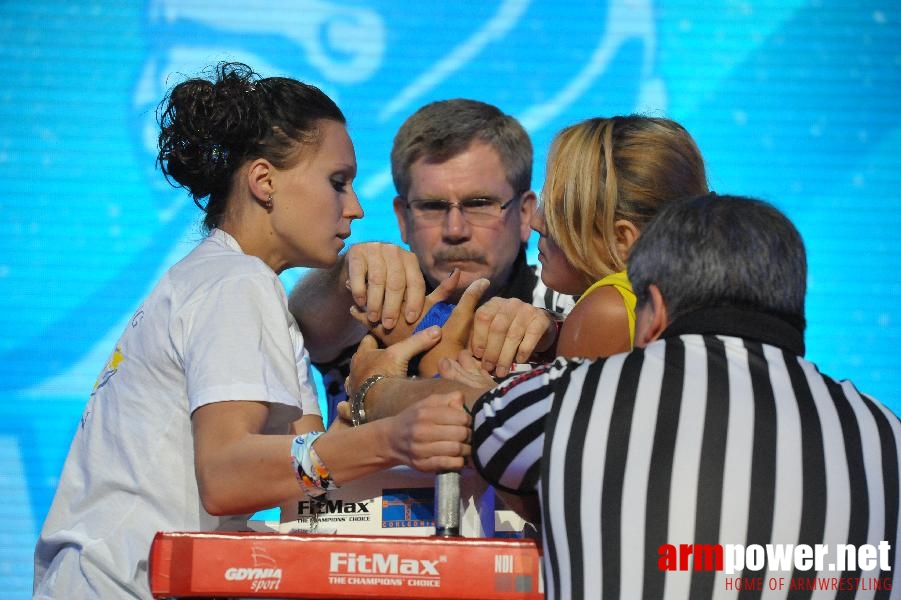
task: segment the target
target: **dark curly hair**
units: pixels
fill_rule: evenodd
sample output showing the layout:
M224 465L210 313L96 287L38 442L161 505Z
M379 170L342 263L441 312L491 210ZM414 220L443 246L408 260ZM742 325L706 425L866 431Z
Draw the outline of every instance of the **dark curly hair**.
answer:
M174 86L163 99L156 112L160 128L157 163L170 185L187 189L198 207L205 211L204 228L209 230L220 225L234 173L246 161L263 157L279 168L289 168L299 159L298 146L319 143L318 120L330 120L345 123L345 117L335 103L318 88L287 77L260 78L248 65L226 61L216 66L212 77L189 79ZM199 200L209 197L205 207Z

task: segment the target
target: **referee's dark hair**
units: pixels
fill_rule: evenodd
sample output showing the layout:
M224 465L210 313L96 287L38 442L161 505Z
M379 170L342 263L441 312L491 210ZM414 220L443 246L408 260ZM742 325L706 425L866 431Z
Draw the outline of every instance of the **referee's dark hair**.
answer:
M785 215L769 203L754 198L709 194L667 204L648 225L631 250L628 261L628 274L640 307L648 300L648 286L653 283L658 287L666 305L670 322L697 309L717 307L732 307L759 311L782 318L803 333L805 326L805 301L807 270L805 248L799 232Z

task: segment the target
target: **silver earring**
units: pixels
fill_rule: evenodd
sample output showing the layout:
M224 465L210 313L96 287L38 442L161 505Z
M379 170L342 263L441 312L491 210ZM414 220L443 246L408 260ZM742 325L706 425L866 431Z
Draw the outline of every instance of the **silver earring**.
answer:
M269 194L266 200L261 203L263 206L267 211L267 212L271 212L273 208L273 200L271 194Z

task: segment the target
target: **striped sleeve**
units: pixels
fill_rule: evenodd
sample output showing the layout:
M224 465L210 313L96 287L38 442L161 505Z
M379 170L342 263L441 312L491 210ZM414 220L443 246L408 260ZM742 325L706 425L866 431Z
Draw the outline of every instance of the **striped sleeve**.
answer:
M568 315L576 303L577 297L575 296L560 293L546 286L541 278L541 267L540 264L533 266L537 280L532 293L532 305L551 311L564 316Z
M558 359L552 363L545 364L507 379L497 387L480 398L473 407L473 458L476 468L487 481L498 488L515 493L534 493L537 487L543 446L545 421L554 392L553 382L564 372L571 361Z

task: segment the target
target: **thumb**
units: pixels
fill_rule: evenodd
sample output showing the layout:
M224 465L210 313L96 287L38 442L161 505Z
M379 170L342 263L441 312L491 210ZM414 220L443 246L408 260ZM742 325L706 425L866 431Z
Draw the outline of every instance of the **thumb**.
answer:
M462 409L464 404L464 399L462 393L458 391L453 391L448 395L447 404L450 408Z
M378 343L375 337L371 335L365 335L361 341L358 346L357 351L365 351L374 350L378 349Z
M388 350L397 358L399 358L403 361L408 362L414 357L429 350L439 342L442 336L442 331L440 326L435 325L426 328L405 339L390 346Z
M472 282L463 293L457 305L459 307L463 307L463 312L470 315L474 314L476 308L482 296L488 288L490 284L489 279L481 278Z
M460 368L457 362L446 357L442 357L437 364L439 376L443 379L447 379L454 380L456 375L458 375Z
M483 277L471 283L466 289L444 325L445 335L452 336L463 345L467 345L472 325L475 311L482 296L489 287L489 281Z
M454 268L450 275L439 283L439 284L428 296L429 301L433 304L445 301L453 295L459 283L461 272L458 268Z

